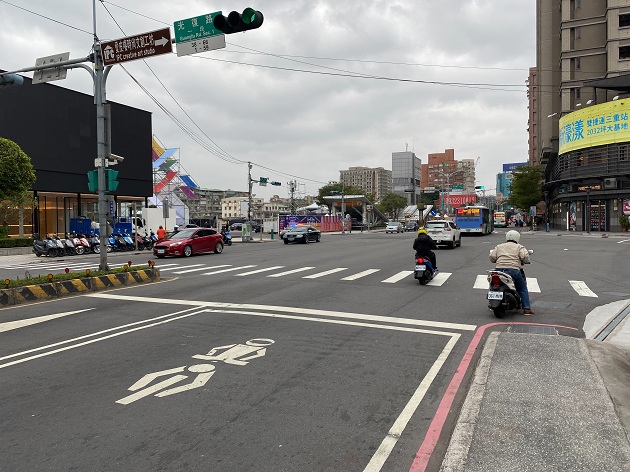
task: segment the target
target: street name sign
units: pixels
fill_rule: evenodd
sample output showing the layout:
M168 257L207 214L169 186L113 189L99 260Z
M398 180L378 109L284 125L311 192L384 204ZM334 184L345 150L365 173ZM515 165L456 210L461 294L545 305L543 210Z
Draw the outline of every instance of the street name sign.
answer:
M32 84L37 84L57 80L61 80L67 78L67 69L63 68L47 68L35 71L33 75ZM36 67L39 67L49 65L53 65L60 62L68 61L70 53L66 52L50 56L44 57L36 59Z
M218 49L226 47L225 35L223 34L216 36L212 36L192 41L180 43L177 43L176 51L178 57Z
M111 41L102 42L100 46L104 65L106 66L141 59L172 52L171 36L169 27L162 29L123 38Z
M223 13L220 11L177 21L174 23L175 41L177 43L183 43L197 40L217 35L224 35L221 31L214 28L213 19L218 15Z

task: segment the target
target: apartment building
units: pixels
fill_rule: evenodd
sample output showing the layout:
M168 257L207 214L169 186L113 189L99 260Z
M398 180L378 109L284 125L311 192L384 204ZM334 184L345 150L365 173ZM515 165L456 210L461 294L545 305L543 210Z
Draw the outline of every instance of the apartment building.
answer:
M421 159L416 156L414 152L407 151L403 152L396 152L392 153L392 192L399 195L403 196L407 199L408 205L415 205L420 203L421 189Z
M374 168L355 166L348 169L340 171L340 181L347 185L357 187L362 189L364 193L373 195L376 203L380 202L383 197L392 191L392 171L385 169L382 167Z
M422 164L422 189L426 188L445 189L450 190L453 186L463 189L465 180L466 172L470 172L469 164L465 168L461 166L459 161L455 160L454 153L454 149L447 149L441 153L429 153L427 159L427 164ZM472 169L473 173L472 182L472 192L474 192L474 161L470 160L473 164ZM467 183L470 184L470 176Z

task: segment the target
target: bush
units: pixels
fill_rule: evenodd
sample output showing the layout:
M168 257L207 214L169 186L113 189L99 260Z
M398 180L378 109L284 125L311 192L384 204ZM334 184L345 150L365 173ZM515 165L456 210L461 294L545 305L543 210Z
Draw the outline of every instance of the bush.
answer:
M40 275L33 277L28 277L23 279L9 280L9 284L0 286L0 288L14 288L31 285L36 285L46 283L63 281L96 276L120 273L127 271L144 270L150 269L151 267L147 265L142 265L140 266L131 266L133 267L125 271L124 267L113 269L109 271L102 271L98 270L92 271L88 277L85 272L77 273L63 273L53 274L52 280L45 275Z
M8 238L4 239L0 239L0 248L26 247L31 247L33 244L33 239L29 238Z
M630 218L626 215L624 214L619 217L619 222L622 228L629 229L630 227Z

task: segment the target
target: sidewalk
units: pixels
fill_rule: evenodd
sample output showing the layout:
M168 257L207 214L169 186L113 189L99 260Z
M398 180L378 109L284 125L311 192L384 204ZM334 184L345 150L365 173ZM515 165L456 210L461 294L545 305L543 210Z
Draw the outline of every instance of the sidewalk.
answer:
M596 339L583 339L547 334L534 334L536 329L491 333L487 339L441 468L442 472L469 471L497 472L518 471L586 471L627 472L630 466L630 299L600 307L587 316L584 327L585 335Z

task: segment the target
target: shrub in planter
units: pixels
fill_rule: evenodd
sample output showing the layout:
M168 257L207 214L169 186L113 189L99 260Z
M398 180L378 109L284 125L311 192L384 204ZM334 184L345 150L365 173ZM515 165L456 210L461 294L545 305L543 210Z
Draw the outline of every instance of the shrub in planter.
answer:
M626 215L624 214L619 217L619 222L623 230L627 231L630 227L630 218Z

